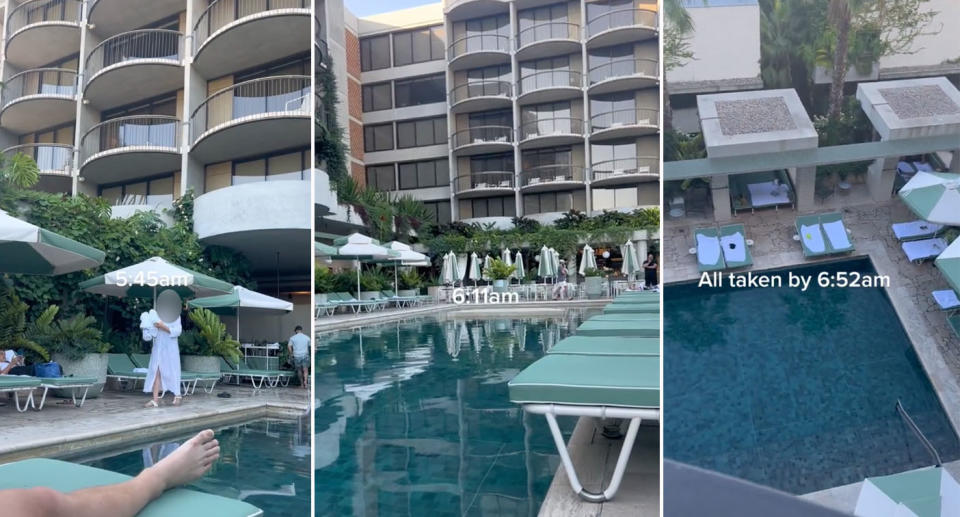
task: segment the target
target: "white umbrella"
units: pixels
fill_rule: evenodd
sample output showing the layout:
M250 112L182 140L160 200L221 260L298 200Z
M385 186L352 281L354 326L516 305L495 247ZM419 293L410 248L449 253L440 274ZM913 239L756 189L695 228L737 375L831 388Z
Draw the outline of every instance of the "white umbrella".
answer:
M549 248L552 264L554 277L556 277L559 271L559 262L560 258L558 252L553 248Z
M455 284L457 277L457 257L452 251L445 255L444 256L441 271L441 281L445 284Z
M490 255L486 255L483 260L483 265L482 274L481 278L485 281L490 281L491 279L487 273L492 262Z
M523 257L520 250L517 250L515 257L514 263L512 264L516 266L513 275L514 279L515 278L520 282L522 281L525 275L525 271L524 266Z
M359 297L361 292L360 283L360 275L362 266L361 260L371 260L384 259L394 254L381 245L380 246L379 241L358 233L354 233L347 236L336 239L334 243L338 250L338 257L343 258L349 258L356 261L357 273L357 297Z
M229 294L195 299L187 303L189 307L207 309L217 314L236 314L236 339L240 338L240 320L241 312L265 313L274 312L279 313L283 312L288 313L292 311L295 306L291 302L273 297L238 286L234 286L233 292Z
M501 260L508 265L508 266L513 264L512 263L511 254L509 249L503 249L501 253Z
M414 266L429 265L429 260L427 256L421 253L412 250L409 245L397 241L393 241L383 246L389 251L393 252L391 256L386 259L385 262L392 262L395 269L395 279L394 294L396 294L398 289L398 269L399 265Z
M474 281L475 287L479 279L480 281L482 274L480 268L479 259L478 255L474 251L470 256L470 265L469 269L468 278Z
M886 476L866 478L862 484L854 512L857 517L941 517L956 516L960 503L960 484L946 471L941 467L930 467Z
M545 278L553 277L555 273L553 260L550 249L544 245L541 249L539 256L538 277Z
M953 226L960 225L960 174L924 172L919 172L900 190L899 195L912 211L922 218L929 222Z
M157 290L173 289L183 297L194 297L213 296L232 293L234 286L228 283L194 271L170 263L159 257L153 257L144 261L94 278L80 283L78 288L90 292L109 296L124 297L156 298Z
M596 265L595 252L589 245L585 245L582 252L582 256L578 271L581 276L585 276L586 269L596 269Z
M628 279L641 270L641 266L637 254L637 252L632 242L628 241L621 247L622 259L622 267L621 271Z
M456 266L457 280L461 282L461 285L466 276L469 256L464 253L456 254L457 261Z

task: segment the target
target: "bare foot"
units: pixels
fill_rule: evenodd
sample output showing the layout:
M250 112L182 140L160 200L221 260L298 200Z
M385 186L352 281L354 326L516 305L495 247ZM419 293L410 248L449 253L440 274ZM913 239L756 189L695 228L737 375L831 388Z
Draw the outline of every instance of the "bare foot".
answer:
M220 453L220 448L212 430L204 430L181 445L172 453L150 468L160 479L166 490L187 484L203 476L218 458Z

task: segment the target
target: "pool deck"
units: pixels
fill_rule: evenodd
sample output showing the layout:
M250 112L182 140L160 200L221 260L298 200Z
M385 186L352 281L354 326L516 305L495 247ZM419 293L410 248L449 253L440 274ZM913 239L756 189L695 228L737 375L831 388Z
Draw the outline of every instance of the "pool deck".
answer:
M88 399L82 408L75 408L70 402L59 404L63 399L49 397L42 411L29 410L19 414L5 395L0 398L7 405L0 408L0 464L32 457L52 457L65 459L111 448L127 442L158 439L206 427L216 427L257 418L277 418L301 415L309 410L310 391L292 387L266 389L255 394L250 387L218 384L213 393L207 394L198 389L196 394L185 398L180 407L163 405L159 408L149 409L143 407L149 396L137 390L123 392L106 389L99 398ZM230 392L231 398L217 398L217 393ZM168 394L163 401L168 404L173 398Z

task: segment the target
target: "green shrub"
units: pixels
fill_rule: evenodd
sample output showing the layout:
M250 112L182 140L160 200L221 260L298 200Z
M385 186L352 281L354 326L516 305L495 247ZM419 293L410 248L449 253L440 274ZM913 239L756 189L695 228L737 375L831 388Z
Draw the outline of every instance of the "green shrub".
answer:
M78 314L62 320L55 320L60 308L54 305L46 308L30 327L30 333L37 342L52 354L61 354L71 360L80 360L87 354L93 354L106 353L110 348L110 343L104 341L102 333L99 329L95 327L96 319L90 316Z
M181 334L180 341L181 352L187 355L214 356L220 356L234 363L238 362L241 355L239 342L227 333L225 325L214 312L202 308L196 308L189 313L189 317L196 328Z
M334 286L335 277L336 275L328 268L321 266L316 266L314 270L315 279L314 280L314 293L330 293Z
M502 259L492 259L489 267L484 270L485 275L495 280L506 280L513 274L516 269L516 265L507 265Z
M418 290L422 286L423 282L418 272L414 269L410 269L399 272L398 277L399 289L409 290L411 289Z

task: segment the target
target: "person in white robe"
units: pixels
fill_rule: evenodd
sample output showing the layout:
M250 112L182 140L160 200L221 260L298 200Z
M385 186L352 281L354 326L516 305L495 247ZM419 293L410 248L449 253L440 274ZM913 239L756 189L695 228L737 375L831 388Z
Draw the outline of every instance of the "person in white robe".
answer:
M157 299L155 311L158 318L142 317L142 321L153 320L153 329L143 329L143 337L153 343L149 365L144 387L144 393L152 393L152 398L144 407L153 408L159 407L161 398L169 391L175 396L172 403L175 407L181 403L181 373L178 338L182 332L180 315L182 310L182 301L175 291L167 290L160 293Z

